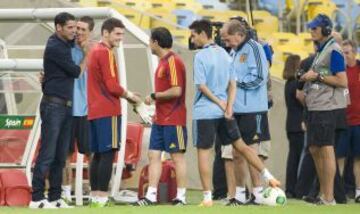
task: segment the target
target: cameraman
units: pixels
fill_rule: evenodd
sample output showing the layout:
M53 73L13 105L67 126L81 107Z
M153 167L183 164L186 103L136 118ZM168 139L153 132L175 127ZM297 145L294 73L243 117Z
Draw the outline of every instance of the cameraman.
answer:
M333 186L336 168L334 148L335 138L335 131L342 123L338 121L345 121L344 107L346 109L346 99L344 91L347 86L347 79L345 71L345 61L340 47L331 35L332 27L332 23L329 17L320 13L315 19L308 24L313 41L319 44L315 58L311 68L308 72L301 76L301 80L306 82L304 87L305 97L305 103L308 109L308 141L309 149L314 160L320 184L320 197L319 204L328 205L335 205Z

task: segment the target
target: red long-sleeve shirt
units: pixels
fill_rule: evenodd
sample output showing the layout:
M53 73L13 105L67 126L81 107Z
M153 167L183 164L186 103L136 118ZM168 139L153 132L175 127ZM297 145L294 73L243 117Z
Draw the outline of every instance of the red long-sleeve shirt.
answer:
M111 49L107 47L104 43L100 42L93 47L90 52L87 59L88 77L87 85L88 91L88 119L91 120L104 117L115 116L121 115L120 96L121 97L125 91L124 88L119 85L117 69L117 64L113 53Z

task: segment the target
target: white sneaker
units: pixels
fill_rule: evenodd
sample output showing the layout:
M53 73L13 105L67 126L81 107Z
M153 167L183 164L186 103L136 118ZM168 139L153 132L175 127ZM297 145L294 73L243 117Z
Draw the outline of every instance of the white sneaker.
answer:
M69 206L63 199L59 199L55 201L51 201L50 203L54 206L58 208L74 208L74 206Z
M34 209L57 209L57 207L55 206L46 199L42 199L44 200L36 201L31 201L29 205L29 208Z

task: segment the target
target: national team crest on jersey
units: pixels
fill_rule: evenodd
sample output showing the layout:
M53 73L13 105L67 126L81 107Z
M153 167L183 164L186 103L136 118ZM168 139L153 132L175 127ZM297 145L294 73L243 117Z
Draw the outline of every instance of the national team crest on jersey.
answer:
M240 62L243 63L247 60L247 54L244 54L240 55Z

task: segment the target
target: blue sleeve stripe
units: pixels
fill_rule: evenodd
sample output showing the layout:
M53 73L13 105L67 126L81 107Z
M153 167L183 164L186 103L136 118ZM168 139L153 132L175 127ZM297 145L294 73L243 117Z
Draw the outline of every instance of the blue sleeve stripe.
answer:
M259 52L258 46L252 41L250 39L248 43L252 49L255 56L258 72L257 77L254 81L247 83L242 82L238 82L237 84L239 87L248 89L251 88L258 86L263 80L263 69L262 65L261 56Z
M331 54L330 66L330 70L333 75L337 74L336 73L345 71L346 68L345 63L344 56L342 54L335 50L333 50Z

